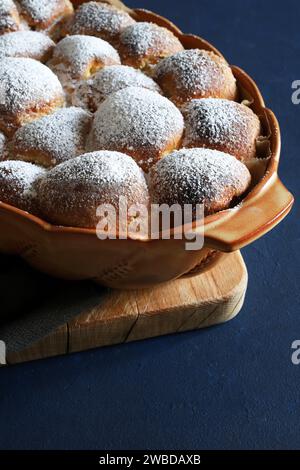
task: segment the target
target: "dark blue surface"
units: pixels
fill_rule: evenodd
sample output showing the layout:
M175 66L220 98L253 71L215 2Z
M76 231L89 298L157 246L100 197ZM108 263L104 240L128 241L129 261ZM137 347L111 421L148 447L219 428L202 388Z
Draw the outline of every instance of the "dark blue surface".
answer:
M228 324L210 329L104 349L7 368L0 371L0 448L79 449L103 448L110 449L171 448L300 448L300 367L291 363L291 342L300 338L299 247L299 214L297 203L292 214L274 231L243 251L249 271L249 287L246 303L241 314ZM291 82L300 78L300 2L288 0L279 2L256 0L210 0L160 1L132 0L129 4L154 10L171 19L185 31L201 35L217 46L232 63L239 65L255 78L269 107L275 111L281 124L283 136L283 147L280 171L283 180L299 199L300 163L299 158L300 122L300 105L296 106L291 103Z

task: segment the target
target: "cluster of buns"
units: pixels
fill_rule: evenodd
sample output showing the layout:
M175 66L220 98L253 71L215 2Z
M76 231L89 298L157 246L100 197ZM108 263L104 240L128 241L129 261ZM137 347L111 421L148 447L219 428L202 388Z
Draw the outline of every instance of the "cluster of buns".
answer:
M60 31L64 24L73 13L73 6L71 0L1 0L0 5L0 34L3 34L11 32L31 30L44 32L55 39L60 36Z
M238 102L239 96L236 81L227 62L215 53L199 49L185 50L178 38L166 28L147 22L138 22L125 11L99 1L39 0L0 0L0 201L37 215L54 224L83 227L95 227L97 222L97 206L109 203L118 209L119 196L127 197L128 204L204 204L205 215L232 207L249 188L251 176L247 166L256 156L256 144L261 132L260 121L250 108Z

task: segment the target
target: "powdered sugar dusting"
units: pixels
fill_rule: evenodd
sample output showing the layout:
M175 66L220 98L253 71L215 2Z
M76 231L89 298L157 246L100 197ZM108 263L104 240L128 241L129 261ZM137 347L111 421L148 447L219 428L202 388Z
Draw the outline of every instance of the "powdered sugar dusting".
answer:
M111 94L125 88L134 86L144 88L161 93L160 87L149 77L139 70L123 65L107 66L99 71L93 78L79 83L72 98L73 104L89 109L93 112L95 112L100 104Z
M11 0L0 0L0 34L7 32L13 31L17 31L19 28L19 24L20 20L17 9L15 3Z
M29 58L5 58L0 60L0 81L2 90L0 105L0 113L13 113L25 111L29 106L40 106L40 104L49 103L56 98L63 97L63 92L62 87L59 81L49 68L39 62Z
M255 140L258 136L260 131L260 123L258 118L251 109L242 104L237 103L229 100L219 99L201 99L199 100L193 100L183 108L186 128L184 142L184 146L192 146L199 144L200 141L203 146L227 149L226 151L240 158L254 157L255 153Z
M90 129L91 121L91 115L82 109L74 107L59 110L53 114L40 119L24 126L17 131L12 142L12 152L16 158L25 159L35 159L36 156L37 163L47 166L53 166L84 153L86 144L86 139Z
M70 34L84 34L102 37L103 39L110 40L116 39L123 30L124 28L136 22L124 11L122 11L112 6L94 2L89 2L80 6L75 13L74 18L69 30Z
M225 60L211 52L200 50L183 50L183 46L172 32L153 23L137 22L124 11L100 2L86 2L77 9L68 26L68 32L72 34L55 45L48 35L29 30L28 22L34 30L43 29L49 33L55 27L73 11L69 0L0 0L0 124L10 139L0 132L0 200L33 213L37 213L37 200L46 219L57 224L91 227L96 225L96 209L99 204L108 203L118 206L120 196L126 197L129 204L138 203L149 204L149 193L144 174L140 167L147 171L151 168L148 178L153 202L189 204L204 203L206 214L228 207L236 196L242 195L249 185L251 177L247 168L232 155L243 160L255 154L255 139L259 135L260 125L258 117L244 105L218 98L235 99L236 85L230 68ZM50 112L65 101L62 85L72 94L76 86L76 92L72 97L73 103L96 113L94 117L83 109L72 107L60 109L53 114L24 125L12 137L12 132L28 119ZM121 64L119 53L111 44L118 48L125 64L147 69L160 61L154 70L154 81L139 70ZM186 122L186 130L183 143L185 147L206 147L202 148L184 148L179 151L171 151L181 146L184 124L182 113L162 93L180 106L189 101L182 109ZM45 55L54 48L54 56L48 64L55 73L36 60L45 61ZM54 167L48 171L28 161ZM87 147L97 152L85 154Z
M45 174L45 170L37 166L27 162L11 161L0 162L0 201L17 207L27 211L35 211L33 206L36 194L34 187L35 183Z
M63 223L67 219L71 225L90 226L95 226L97 222L96 209L101 204L112 204L117 210L119 203L119 197L125 197L129 206L136 203L148 204L148 188L143 173L131 157L118 152L103 151L85 154L76 158L63 163L48 172L39 185L39 198L46 217L56 223Z
M13 0L1 0L0 3L0 15L9 14L11 11L16 9L16 8L15 4Z
M54 50L53 59L48 64L51 69L56 73L63 83L71 82L74 80L84 78L85 73L87 73L93 62L97 63L99 69L99 63L103 65L120 64L120 59L118 53L108 42L96 37L81 35L75 35L73 36L69 36L60 41Z
M21 7L21 12L27 14L31 19L33 23L42 23L51 19L53 15L57 16L58 13L63 11L68 3L64 0L18 0Z
M91 145L94 150L104 149L121 150L133 156L137 154L140 158L139 163L147 169L158 158L157 154L164 151L165 146L174 140L174 145L179 135L179 140L183 130L183 118L180 112L169 100L154 92L142 88L130 87L119 91L109 96L99 107L94 119L94 124L91 137Z
M230 69L225 60L213 53L204 50L194 49L180 52L162 60L157 66L154 73L154 77L162 87L168 96L174 97L179 99L187 96L191 99L197 97L218 96L226 86L226 81L230 79L234 86L235 80ZM168 83L163 86L161 82L166 77L168 77Z
M218 202L224 200L224 203L228 205L234 196L239 196L246 190L250 182L251 176L246 166L230 155L214 150L193 148L195 149L184 149L171 153L157 163L150 171L150 192L153 203L180 204L204 204L206 213L210 213Z
M120 38L121 54L125 60L129 57L144 57L148 54L155 56L158 59L162 57L165 57L178 51L183 50L183 47L178 39L176 38L172 32L165 28L159 26L153 23L145 22L139 22L123 30Z
M5 57L29 57L38 60L42 60L45 55L50 53L55 44L48 36L42 33L33 31L16 31L18 32L13 32L0 36L0 58Z

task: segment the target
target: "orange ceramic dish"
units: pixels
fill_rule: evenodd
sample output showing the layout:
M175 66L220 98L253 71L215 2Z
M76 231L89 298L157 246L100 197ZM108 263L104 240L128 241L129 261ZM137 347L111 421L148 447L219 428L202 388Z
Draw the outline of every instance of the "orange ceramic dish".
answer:
M252 103L251 108L260 118L264 132L268 137L268 159L258 161L258 170L257 183L238 206L206 217L204 221L204 247L196 251L186 251L185 246L186 240L173 239L169 240L152 240L132 239L98 240L95 229L87 229L53 226L42 220L16 208L0 202L0 252L20 255L31 265L39 270L60 278L75 280L89 279L114 288L130 289L146 287L174 279L187 274L192 275L208 269L225 253L237 250L249 244L276 226L289 212L293 203L293 197L281 182L277 174L280 154L280 130L276 117L265 105L259 90L251 78L243 71L236 67L232 67L242 97ZM186 49L195 48L205 49L221 55L211 44L196 36L183 34L179 29L167 20L151 12L137 9L129 12L138 21L151 21L168 28L178 37ZM266 142L262 142L262 155L266 146Z

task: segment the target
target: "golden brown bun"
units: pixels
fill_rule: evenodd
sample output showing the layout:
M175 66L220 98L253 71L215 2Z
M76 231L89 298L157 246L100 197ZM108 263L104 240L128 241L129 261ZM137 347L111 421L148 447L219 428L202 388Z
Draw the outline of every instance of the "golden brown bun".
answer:
M66 226L95 227L99 221L97 214L97 209L100 205L109 204L113 206L118 214L119 204L119 197L125 197L129 208L132 204L142 204L148 207L149 200L147 184L143 172L130 156L117 152L101 151L86 154L67 161L50 170L40 182L37 190L41 213L45 219L52 223Z
M160 88L155 81L141 71L132 67L121 65L114 65L105 67L88 80L84 80L79 82L72 97L72 103L77 106L90 110L92 112L96 112L100 104L110 95L115 92L132 86L144 88L161 93L162 93Z
M38 212L38 208L35 190L35 185L39 179L45 174L45 170L37 166L27 162L11 161L2 161L0 164L0 201L36 215Z
M234 155L237 159L246 162L256 157L256 143L258 138L261 134L261 127L259 119L250 108L242 104L229 100L208 98L193 100L181 109L185 117L185 135L183 143L183 147L205 147L222 151Z
M135 20L126 12L104 3L92 1L84 4L77 9L74 16L70 21L66 27L67 34L83 34L98 37L116 45L118 42L120 35L125 28L135 23Z
M183 50L183 46L177 37L170 31L153 23L143 22L139 22L125 29L121 35L118 48L123 64L139 68L148 70L161 59L169 56Z
M229 66L225 60L212 52L198 49L193 49L180 52L164 59L156 66L154 73L154 77L163 90L166 96L179 106L192 99L209 97L218 98L223 98L233 100L237 99L237 90L236 81Z
M132 156L146 172L158 160L167 153L179 147L181 142L184 126L183 118L179 110L166 98L155 92L143 88L129 87L112 94L100 105L94 117L94 122L89 141L89 150L97 150L106 149L120 151Z
M51 113L56 109L64 105L65 97L62 87L58 79L49 68L39 62L29 58L4 58L0 60L0 82L3 88L0 105L0 130L4 132L8 136L13 134L21 126L38 118Z
M17 130L13 138L11 145L11 158L20 160L29 161L48 168L59 164L84 153L86 149L86 140L90 131L92 116L87 112L79 108L73 107L63 108L50 115L34 121Z
M104 66L120 64L120 60L118 52L107 42L99 38L83 35L69 36L61 40L56 46L54 50L52 59L47 64L59 78L66 91L72 92L78 80L86 80Z
M0 37L0 58L5 57L25 57L34 59L43 62L48 61L52 55L55 44L50 37L43 33L29 30L27 31L18 31L5 34Z
M60 36L60 31L62 26L70 17L73 14L74 10L72 3L68 0L18 0L20 7L20 14L21 16L31 28L37 31L44 31L57 40Z
M166 204L170 206L174 204L179 204L182 208L186 204L191 204L195 216L196 204L204 204L204 215L208 215L226 209L231 206L235 199L243 194L249 186L251 179L250 173L245 165L230 155L216 150L194 148L192 149L183 149L174 152L168 155L153 166L149 174L151 202L157 204Z

